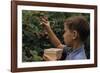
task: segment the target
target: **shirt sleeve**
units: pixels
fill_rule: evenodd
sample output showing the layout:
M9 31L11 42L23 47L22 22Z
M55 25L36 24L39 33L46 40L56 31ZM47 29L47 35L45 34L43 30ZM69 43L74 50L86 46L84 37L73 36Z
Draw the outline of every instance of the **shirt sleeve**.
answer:
M63 49L62 56L60 60L65 60L68 52L67 47L66 45Z

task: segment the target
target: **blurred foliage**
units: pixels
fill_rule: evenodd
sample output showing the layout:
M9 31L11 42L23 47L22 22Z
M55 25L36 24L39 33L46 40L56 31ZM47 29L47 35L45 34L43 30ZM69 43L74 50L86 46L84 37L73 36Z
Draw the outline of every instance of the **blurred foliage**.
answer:
M47 16L49 21L50 21L50 23L51 27L57 36L61 41L63 43L64 43L63 40L63 23L65 19L71 16L78 15L83 15L88 19L86 20L90 21L90 14L86 13L75 13L59 12L53 12L39 11L23 10L22 13L22 61L25 62L39 61L43 61L42 54L43 56L43 51L44 49L54 47L54 46L50 41L48 37L48 35L46 31L44 30L43 29L41 25L40 27L40 16ZM88 48L87 51L86 51L89 57L90 52ZM90 41L87 42L90 43Z

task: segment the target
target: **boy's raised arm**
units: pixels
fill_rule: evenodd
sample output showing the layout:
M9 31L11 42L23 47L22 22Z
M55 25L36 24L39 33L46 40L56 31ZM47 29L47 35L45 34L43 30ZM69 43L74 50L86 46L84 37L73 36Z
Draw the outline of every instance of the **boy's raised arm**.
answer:
M43 27L48 33L48 35L51 41L54 45L55 47L60 48L62 49L64 46L57 37L52 30L50 26L50 22L49 22L47 17L41 17L41 23L40 23Z

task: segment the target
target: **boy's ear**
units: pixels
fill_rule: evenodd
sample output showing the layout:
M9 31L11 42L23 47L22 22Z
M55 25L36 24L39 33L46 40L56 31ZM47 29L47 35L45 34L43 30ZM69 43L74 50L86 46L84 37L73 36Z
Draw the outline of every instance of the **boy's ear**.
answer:
M73 39L77 39L78 37L78 32L74 30L73 33Z

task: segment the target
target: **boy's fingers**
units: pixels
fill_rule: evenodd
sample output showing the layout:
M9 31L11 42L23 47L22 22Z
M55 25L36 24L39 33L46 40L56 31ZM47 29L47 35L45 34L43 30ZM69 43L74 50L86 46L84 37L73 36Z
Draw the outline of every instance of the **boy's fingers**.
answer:
M48 23L46 22L40 22L40 25L46 25Z
M48 21L47 21L43 18L40 19L40 24L47 24Z
M44 18L47 22L48 21L48 17L46 16L44 16Z
M48 17L44 16L41 16L40 19L47 21L48 21Z
M48 22L43 18L42 17L41 21L46 22Z

